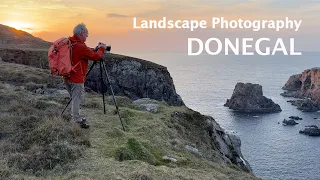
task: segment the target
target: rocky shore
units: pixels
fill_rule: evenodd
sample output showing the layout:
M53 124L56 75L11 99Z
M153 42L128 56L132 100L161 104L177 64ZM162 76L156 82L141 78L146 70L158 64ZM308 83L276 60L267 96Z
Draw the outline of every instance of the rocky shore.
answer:
M307 112L314 112L320 110L320 68L311 68L313 69L308 69L304 71L300 74L292 75L285 84L282 88L282 89L286 91L280 94L285 97L289 97L300 98L299 100L291 100L290 103L295 106L300 110Z

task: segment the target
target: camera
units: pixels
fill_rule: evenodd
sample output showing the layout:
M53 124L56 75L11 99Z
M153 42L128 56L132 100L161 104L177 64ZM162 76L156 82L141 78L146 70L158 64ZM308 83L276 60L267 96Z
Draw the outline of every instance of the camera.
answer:
M100 42L99 43L97 47L96 45L95 51L97 51L101 45L106 45L104 43ZM106 47L106 51L109 52L111 51L111 45L107 45Z
M107 45L109 46L106 46L106 51L109 52L111 51L111 45Z

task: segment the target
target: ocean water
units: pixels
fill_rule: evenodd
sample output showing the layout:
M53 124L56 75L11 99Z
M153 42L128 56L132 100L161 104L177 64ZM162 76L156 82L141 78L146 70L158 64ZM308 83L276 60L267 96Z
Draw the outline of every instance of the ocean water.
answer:
M169 53L165 54L161 53L125 53L128 55L148 60L163 65L167 67L174 81L177 93L181 96L187 106L203 114L212 116L225 130L234 131L240 136L242 143L241 149L244 156L249 162L255 175L267 180L273 180L277 179L286 180L313 180L320 179L320 137L311 137L299 134L299 130L304 129L304 125L316 125L320 127L320 120L314 119L316 117L320 117L320 112L302 112L298 110L286 101L292 99L279 96L283 91L281 88L291 75L300 73L309 68L320 66L320 53L312 52L304 52L302 56L285 56L281 55L271 56L228 56L220 55L216 56L204 55L189 57L185 54ZM236 113L223 106L227 99L231 97L232 93L237 82L252 83L256 83L262 85L264 95L280 105L282 109L282 113L248 115L244 114ZM298 121L299 124L295 126L283 126L281 121L292 115L302 117L303 121Z

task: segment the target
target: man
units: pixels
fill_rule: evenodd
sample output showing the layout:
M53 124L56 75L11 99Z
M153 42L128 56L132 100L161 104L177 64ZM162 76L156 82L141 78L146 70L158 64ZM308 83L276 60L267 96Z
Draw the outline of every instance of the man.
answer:
M74 65L74 72L68 77L64 77L64 82L72 100L71 101L71 111L72 121L73 121L79 124L81 128L89 128L85 118L80 116L80 105L84 100L84 84L86 76L88 69L88 60L98 61L104 53L105 48L106 50L106 45L100 43L97 51L94 51L90 48L86 46L85 42L88 35L88 31L85 24L81 23L81 24L76 25L73 31L73 36L69 38L73 46L72 55L72 65Z

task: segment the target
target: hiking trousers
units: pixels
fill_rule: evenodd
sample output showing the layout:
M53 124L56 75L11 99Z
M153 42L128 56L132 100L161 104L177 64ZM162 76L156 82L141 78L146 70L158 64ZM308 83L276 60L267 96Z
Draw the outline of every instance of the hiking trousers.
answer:
M81 121L80 112L80 107L81 105L84 101L84 92L85 94L84 87L84 83L76 83L68 82L64 80L65 85L68 92L70 96L71 99L72 97L71 104L71 112L72 120L77 121Z

